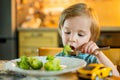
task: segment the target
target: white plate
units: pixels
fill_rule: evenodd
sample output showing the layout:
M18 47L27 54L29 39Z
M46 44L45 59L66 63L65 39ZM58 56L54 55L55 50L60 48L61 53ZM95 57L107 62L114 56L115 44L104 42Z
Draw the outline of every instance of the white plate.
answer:
M74 71L78 70L78 69L83 67L86 66L86 62L84 60L76 58L64 57L56 57L60 59L61 63L61 65L65 66L67 67L62 70L58 71L52 71L38 70L24 70L18 67L17 67L15 63L17 63L15 62L20 60L21 59L16 59L9 61L5 63L5 67L7 70L14 71L18 73L21 73L26 75L41 76L50 76L57 75L70 72L74 72ZM37 56L38 59L39 57L40 61L41 59L44 64L46 61L46 56L38 56L40 57Z

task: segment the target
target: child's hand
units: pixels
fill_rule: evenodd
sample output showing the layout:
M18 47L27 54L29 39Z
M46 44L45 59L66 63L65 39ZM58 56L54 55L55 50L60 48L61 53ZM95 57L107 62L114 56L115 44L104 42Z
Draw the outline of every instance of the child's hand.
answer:
M90 41L86 43L81 46L81 49L80 49L82 53L94 54L98 53L94 50L98 49L98 47L96 43L92 41Z

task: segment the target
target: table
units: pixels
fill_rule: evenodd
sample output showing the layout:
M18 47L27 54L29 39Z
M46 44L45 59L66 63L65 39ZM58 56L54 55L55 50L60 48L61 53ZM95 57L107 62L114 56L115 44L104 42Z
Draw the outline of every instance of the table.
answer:
M73 73L68 73L56 76L52 76L44 77L45 76L42 77L28 76L21 74L10 71L5 71L5 69L3 65L6 61L7 63L7 60L0 60L0 80L82 80L78 78L77 74L72 72ZM115 76L111 76L113 77L109 77L102 80L120 80L120 77Z

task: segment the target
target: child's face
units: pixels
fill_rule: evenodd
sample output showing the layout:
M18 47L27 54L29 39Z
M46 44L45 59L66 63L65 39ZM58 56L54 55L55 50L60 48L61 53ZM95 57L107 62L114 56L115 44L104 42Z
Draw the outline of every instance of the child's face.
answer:
M85 43L89 41L91 37L91 31L90 30L91 26L91 22L90 18L89 18L86 16L75 16L77 17L72 17L65 20L64 25L62 27L61 31L62 37L63 45L68 44L76 50Z

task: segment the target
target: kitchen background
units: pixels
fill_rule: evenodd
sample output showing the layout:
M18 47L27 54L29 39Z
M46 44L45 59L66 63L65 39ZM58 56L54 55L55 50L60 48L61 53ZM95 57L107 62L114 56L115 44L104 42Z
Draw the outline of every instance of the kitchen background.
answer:
M80 2L85 2L94 8L98 16L101 26L101 35L97 43L100 47L106 46L110 46L112 50L112 53L110 54L115 54L113 53L119 54L115 57L119 58L119 60L117 59L118 62L114 62L117 63L120 61L120 35L120 4L119 6L120 0L0 0L0 59L13 59L19 57L23 55L29 56L33 55L37 55L38 51L37 49L41 47L62 47L60 36L57 30L58 26L58 22L60 13L67 7L73 4ZM115 58L111 57L112 60ZM107 54L109 56L111 51L110 50L109 55Z

